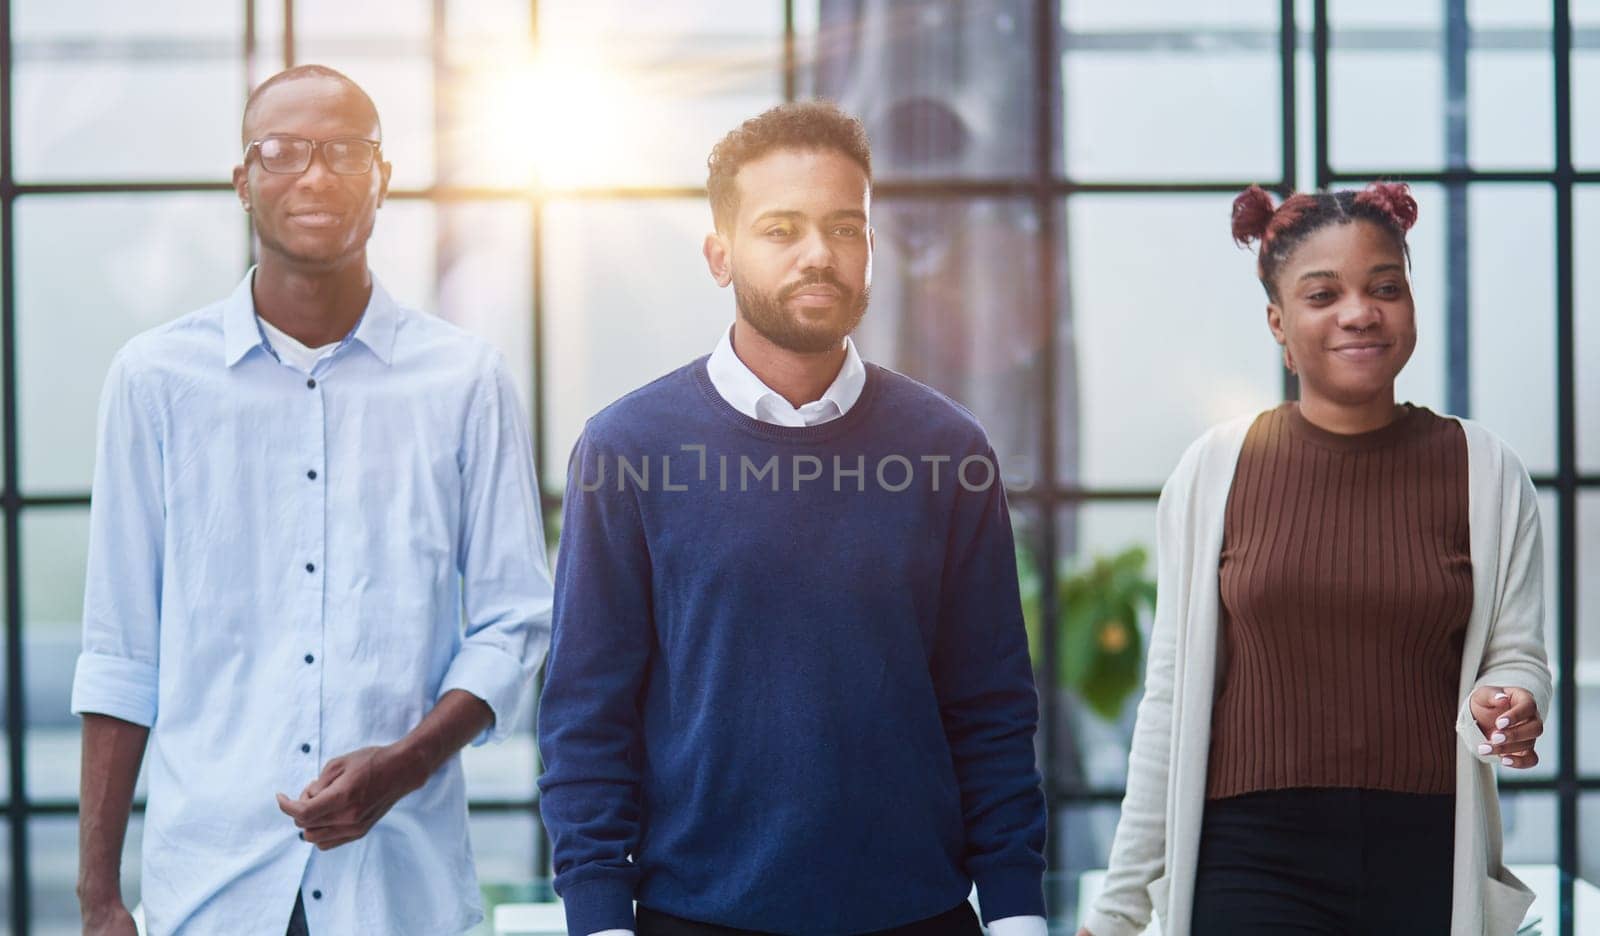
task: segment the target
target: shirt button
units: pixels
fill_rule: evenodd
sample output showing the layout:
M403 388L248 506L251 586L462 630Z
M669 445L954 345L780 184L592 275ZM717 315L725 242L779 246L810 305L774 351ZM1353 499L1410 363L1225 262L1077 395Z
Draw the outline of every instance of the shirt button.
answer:
M302 753L309 753L311 750L311 746L307 743L303 743L301 746Z
M317 381L313 378L308 378L306 383L307 387L313 389L317 386Z
M305 568L308 573L315 573L315 567L314 563L307 563Z
M310 480L315 480L319 474L313 469L308 471L307 476Z
M314 655L310 654L306 654L304 659L307 664L312 664L314 661Z
M322 899L322 892L319 890L313 890L312 894L313 900L318 900Z

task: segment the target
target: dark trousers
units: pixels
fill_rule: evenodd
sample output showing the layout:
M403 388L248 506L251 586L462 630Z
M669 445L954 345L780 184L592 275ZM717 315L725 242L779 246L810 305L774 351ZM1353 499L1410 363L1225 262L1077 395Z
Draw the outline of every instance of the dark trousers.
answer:
M1297 789L1261 792L1207 802L1204 815L1193 906L1192 936L1282 936L1287 933L1338 936L1397 933L1425 936L1450 933L1454 832L1454 797L1367 790Z
M640 906L637 910L636 936L768 936L760 931L744 930L691 921ZM902 926L873 932L862 936L981 936L982 932L977 917L969 903L963 902L957 907L931 918Z
M297 892L297 899L291 917L286 936L310 936L304 906L303 896Z

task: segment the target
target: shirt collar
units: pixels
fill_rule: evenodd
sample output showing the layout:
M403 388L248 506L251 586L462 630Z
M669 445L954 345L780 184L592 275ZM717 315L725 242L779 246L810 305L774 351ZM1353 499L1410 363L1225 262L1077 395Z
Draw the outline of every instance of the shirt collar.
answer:
M732 326L723 334L707 361L707 373L714 387L733 408L752 418L760 418L757 414L758 404L770 395L788 407L787 401L761 381L736 354L732 345ZM852 339L845 337L846 357L837 376L823 394L821 400L833 402L842 417L858 401L864 387L866 376L865 367Z
M225 302L223 314L225 363L229 368L238 363L249 351L266 343L258 323L253 302L252 285L256 266L251 268ZM371 276L372 289L369 301L355 330L348 339L359 341L384 363L389 364L392 360L400 310L375 276Z

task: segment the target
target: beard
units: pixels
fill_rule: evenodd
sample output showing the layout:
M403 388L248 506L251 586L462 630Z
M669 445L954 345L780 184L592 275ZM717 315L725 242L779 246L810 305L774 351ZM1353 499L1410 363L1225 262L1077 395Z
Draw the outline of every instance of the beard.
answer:
M794 353L807 354L825 353L839 348L845 338L855 330L863 318L870 300L870 287L864 285L859 293L849 289L828 273L810 275L773 293L763 292L750 286L735 274L733 284L738 314L755 330L774 345ZM816 285L829 285L839 292L840 298L831 316L824 322L808 323L786 308L786 301L801 289Z

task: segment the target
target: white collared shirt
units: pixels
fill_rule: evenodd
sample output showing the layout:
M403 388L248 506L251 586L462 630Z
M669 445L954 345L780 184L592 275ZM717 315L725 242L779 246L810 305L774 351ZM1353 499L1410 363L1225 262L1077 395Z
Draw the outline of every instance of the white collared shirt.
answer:
M83 641L73 686L72 712L101 714L150 727L141 891L149 931L167 936L282 936L301 890L311 933L425 936L464 932L483 917L472 859L462 761L455 754L361 838L325 852L302 840L273 794L297 795L336 756L403 738L449 690L463 689L487 703L496 720L477 742L505 738L549 646L552 599L528 425L505 363L491 345L438 319L398 306L376 281L359 326L307 375L285 364L259 328L248 273L230 297L132 339L112 362L101 404L84 605Z
M806 403L797 408L762 382L736 354L732 344L731 326L722 336L707 361L708 377L720 396L741 413L765 423L795 427L816 426L844 416L860 397L866 381L865 367L851 339L845 338L846 358L838 374L819 400Z

